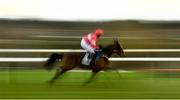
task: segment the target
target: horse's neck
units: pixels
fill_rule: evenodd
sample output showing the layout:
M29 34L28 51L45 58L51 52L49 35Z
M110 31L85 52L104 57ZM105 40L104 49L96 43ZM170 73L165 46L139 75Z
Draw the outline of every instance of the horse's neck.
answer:
M114 47L114 45L110 45L106 46L106 47L102 49L101 53L108 56L108 58L111 57Z

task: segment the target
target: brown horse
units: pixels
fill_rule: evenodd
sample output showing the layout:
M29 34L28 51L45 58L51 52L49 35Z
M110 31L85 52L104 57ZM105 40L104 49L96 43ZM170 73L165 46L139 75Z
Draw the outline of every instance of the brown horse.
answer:
M87 82L91 82L91 81L99 71L106 70L110 69L109 65L110 63L111 62L107 59L110 58L113 53L115 53L119 55L120 56L125 56L125 54L122 47L117 39L116 40L115 38L113 43L106 46L100 51L100 58L97 60L96 60L94 65L86 66L82 65L81 62L82 58L83 58L85 53L73 53L57 54L55 53L51 55L49 59L47 61L45 65L45 68L49 70L53 68L54 63L60 60L61 60L61 66L57 69L56 73L52 79L50 80L50 84L53 84L58 77L64 73L74 68L78 68L76 67L83 69L87 69L92 70L92 74L90 78Z

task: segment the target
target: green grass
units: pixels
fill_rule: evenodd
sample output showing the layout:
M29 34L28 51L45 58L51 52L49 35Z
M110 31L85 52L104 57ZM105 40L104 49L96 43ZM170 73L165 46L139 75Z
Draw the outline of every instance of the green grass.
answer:
M96 79L92 83L84 85L84 83L88 78L91 74L88 72L69 72L62 76L53 86L49 86L46 81L50 79L54 75L53 70L52 72L48 72L41 70L31 70L27 71L23 70L16 70L12 71L0 71L0 99L15 99L19 98L38 99L57 99L61 98L66 99L64 98L72 99L70 98L77 99L89 98L92 99L108 99L112 98L131 99L146 99L157 98L155 99L162 98L180 98L180 79L178 78L155 77L154 74L150 73L131 72L129 73L121 73L121 78L117 73L113 72L99 73Z

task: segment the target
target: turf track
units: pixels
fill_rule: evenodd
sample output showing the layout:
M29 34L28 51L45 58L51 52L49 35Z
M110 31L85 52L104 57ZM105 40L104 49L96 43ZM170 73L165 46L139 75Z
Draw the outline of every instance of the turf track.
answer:
M48 72L41 70L6 70L4 71L0 71L0 99L15 99L19 98L38 99L56 99L63 98L74 99L87 98L94 99L92 98L99 99L108 99L112 98L123 99L135 99L133 98L139 99L141 98L146 99L157 98L155 99L162 98L180 98L180 78L160 77L158 76L163 76L156 73L152 73L146 72L147 73L137 72L125 72L121 73L121 78L116 72L111 72L99 73L97 78L92 83L84 85L83 83L87 80L90 75L90 72L71 72L67 73L58 80L53 86L50 86L45 82L52 77L54 71Z

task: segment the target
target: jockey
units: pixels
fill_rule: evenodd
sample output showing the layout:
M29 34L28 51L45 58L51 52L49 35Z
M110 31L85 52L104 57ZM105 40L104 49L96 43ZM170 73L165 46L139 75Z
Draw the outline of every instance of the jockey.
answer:
M94 63L95 59L95 50L98 50L99 48L99 46L97 44L98 41L103 34L105 32L101 29L95 29L97 30L93 33L91 33L84 35L81 41L81 47L87 51L87 52L83 59L82 60L82 64L89 65L90 63ZM92 58L92 62L91 60Z

